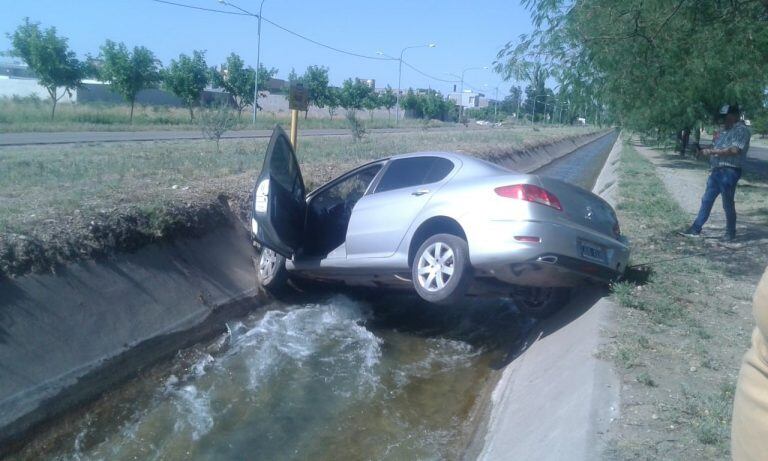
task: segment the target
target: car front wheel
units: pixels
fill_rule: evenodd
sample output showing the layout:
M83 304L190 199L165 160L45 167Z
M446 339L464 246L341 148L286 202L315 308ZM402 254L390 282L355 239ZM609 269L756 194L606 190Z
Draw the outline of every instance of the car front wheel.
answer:
M421 245L416 253L412 266L412 281L419 296L430 303L449 304L457 302L465 295L472 278L472 269L469 263L467 242L458 236L447 234L436 234L429 238Z
M287 280L287 270L285 267L285 257L266 247L262 247L258 263L257 278L259 284L266 292L275 293L285 288Z

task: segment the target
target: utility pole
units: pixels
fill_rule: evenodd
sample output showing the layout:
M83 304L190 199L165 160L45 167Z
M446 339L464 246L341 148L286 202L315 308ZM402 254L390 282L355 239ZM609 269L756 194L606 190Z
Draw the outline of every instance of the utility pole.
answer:
M400 99L402 90L401 85L403 58L404 52L409 49L428 47L429 48L435 48L437 44L433 43L422 45L409 46L402 49L399 58L394 58L380 51L377 51L376 54L389 57L387 58L398 59L398 88L396 96L396 125L399 125L400 113Z

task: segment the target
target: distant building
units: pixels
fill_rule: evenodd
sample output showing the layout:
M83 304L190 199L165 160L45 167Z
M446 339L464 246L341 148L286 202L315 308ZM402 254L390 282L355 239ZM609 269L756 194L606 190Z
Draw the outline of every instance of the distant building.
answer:
M483 93L472 92L471 90L465 90L463 93L459 92L448 93L448 99L465 108L479 108L488 106L488 100Z
M374 90L376 89L375 80L376 79L374 79L355 78L355 82L358 83L362 83L367 86Z
M31 71L27 65L21 62L15 61L8 62L4 62L0 63L0 76L4 76L10 78L36 78L36 75Z

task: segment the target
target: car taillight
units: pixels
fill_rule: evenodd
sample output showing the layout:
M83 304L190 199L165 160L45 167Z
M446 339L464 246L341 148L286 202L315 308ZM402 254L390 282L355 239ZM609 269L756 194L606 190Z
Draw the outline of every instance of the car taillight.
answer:
M562 212L562 205L555 195L540 187L530 184L518 184L506 186L498 187L494 189L499 196L537 203L551 207L556 209Z

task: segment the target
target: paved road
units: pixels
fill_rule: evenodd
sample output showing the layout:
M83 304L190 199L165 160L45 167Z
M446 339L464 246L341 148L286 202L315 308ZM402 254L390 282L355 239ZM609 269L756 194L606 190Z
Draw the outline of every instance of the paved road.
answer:
M763 161L768 161L768 148L762 147L751 146L747 154L749 158L757 159Z
M126 142L172 140L190 140L205 139L200 131L166 131L106 132L37 132L15 133L0 133L0 146L38 145L53 144L63 144L101 142ZM243 130L241 131L231 131L224 134L222 138L232 139L249 138L267 138L271 136L272 130ZM346 136L350 134L349 129L310 129L301 131L301 137L314 136ZM393 133L415 131L421 128L391 128L371 129L370 132L379 133ZM456 129L455 127L436 129L438 130Z

